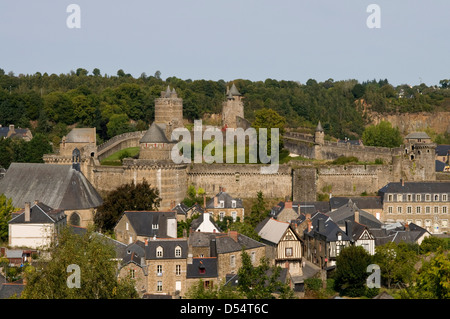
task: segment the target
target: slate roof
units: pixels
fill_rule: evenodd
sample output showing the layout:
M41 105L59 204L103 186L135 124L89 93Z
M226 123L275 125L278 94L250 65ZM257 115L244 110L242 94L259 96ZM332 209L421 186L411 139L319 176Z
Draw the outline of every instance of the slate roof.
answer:
M330 210L336 209L347 204L350 199L355 204L361 209L382 209L383 207L382 200L381 196L362 196L358 197L334 197L330 198L329 203Z
M99 194L81 172L72 168L72 165L45 164L35 163L12 163L4 176L0 181L0 193L4 193L7 198L12 198L12 202L15 207L24 207L25 202L33 202L37 200L55 209L70 210L94 208L100 206L103 202Z
M326 213L330 211L330 206L329 202L324 201L306 202L292 201L292 208L297 214L301 213L302 214L313 214L319 211L319 212ZM272 207L271 212L271 216L276 217L282 212L285 207L285 202L281 200L276 206ZM300 207L300 212L299 210Z
M435 148L436 155L441 156L447 156L448 152L450 152L450 145L439 144L441 145L437 145L436 150Z
M342 237L342 240L347 241L353 240L342 230L340 228L329 216L322 213L317 213L311 217L312 227L310 232L305 231L308 235L313 237L316 232L326 237L326 241L338 241L338 234L340 233ZM324 226L319 229L319 225Z
M187 264L186 278L211 278L218 277L218 262L217 257L200 257L198 258L192 258L192 264ZM200 269L204 270L204 273L200 273Z
M35 224L42 224L55 223L60 220L67 218L63 210L56 210L42 203L36 203L30 207L30 220L25 222L25 211L23 208L20 212L16 213L8 223L11 224L22 224L26 223Z
M20 297L21 294L25 287L26 286L22 283L1 283L0 286L0 299L8 299L14 296Z
M217 202L220 203L220 201L224 201L224 207L222 208L232 208L232 201L235 200L236 202L236 207L234 208L243 208L243 204L241 199L237 198L234 198L227 193L222 191L221 191L212 198L206 203L206 208L209 209L215 208L214 205L214 197L218 197Z
M330 218L339 225L341 226L345 224L345 220L355 221L355 213L359 211L359 223L363 224L370 228L380 228L383 223L371 214L361 209L360 209L350 198L346 204L333 211L326 213Z
M196 219L192 220L191 225L192 230L195 231L198 229L203 222L204 220L205 213L201 213ZM209 218L211 223L213 224L216 229L220 231L220 229L216 223L212 215L213 214L209 214Z
M413 223L408 224L409 230L406 230L405 225L401 223L397 224L392 225L383 225L383 227L379 229L370 229L371 233L375 236L375 242L376 246L383 245L390 242L401 243L399 242L412 243L416 243L419 238L429 231Z
M234 83L233 83L231 88L229 92L232 96L240 96L243 95L239 92Z
M447 164L441 161L437 160L435 160L435 171L438 172L443 172L445 168L445 167Z
M413 132L409 134L404 138L407 139L430 139L430 138L427 133L423 132Z
M450 193L450 181L438 181L434 182L430 181L420 182L404 182L404 186L399 182L393 182L389 183L380 189L379 192L380 194L393 193Z
M147 131L142 138L141 137L140 143L170 143L165 134L165 124L161 123L157 123L153 122Z
M183 239L164 239L148 240L148 245L144 246L145 252L145 257L147 260L168 259L187 259L188 250L187 239ZM163 257L156 257L156 250L160 245L163 249ZM181 257L175 257L175 249L177 246L181 246Z
M30 133L31 136L30 130L27 128L14 128L14 132L10 134L9 138L23 138L27 137ZM10 133L10 129L9 126L3 127L2 125L0 128L0 138L7 138L9 133Z
M176 212L172 211L165 212L155 211L126 211L122 214L125 215L138 236L152 237L156 236L158 238L164 238L168 237L167 232L167 219L176 219ZM152 225L158 225L157 229L152 227Z
M69 132L65 138L65 142L68 143L96 143L96 129L94 128L74 128Z
M126 247L123 251L121 256L122 260L122 265L125 265L131 262L137 264L135 265L143 266L145 266L141 264L142 259L140 258L144 257L145 259L145 243L141 241L135 241L135 242L128 245Z

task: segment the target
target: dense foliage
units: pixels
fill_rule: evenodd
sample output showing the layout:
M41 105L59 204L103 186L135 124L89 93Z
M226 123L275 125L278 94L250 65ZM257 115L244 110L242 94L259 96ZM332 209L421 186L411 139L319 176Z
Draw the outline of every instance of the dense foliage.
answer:
M175 88L183 101L185 117L190 120L199 119L208 114L220 113L225 96L226 88L232 82L205 80L184 80L174 77L170 77L163 80L159 71L153 76L148 76L144 73L137 79L119 69L116 75L102 75L99 69L94 69L92 73L82 68L67 74L42 74L38 72L34 74L16 76L11 72L7 74L0 68L0 125L14 124L18 127L30 127L35 131L61 137L67 126L96 127L99 141L108 139L115 135L128 131L142 129L154 119L154 101L168 85ZM242 79L237 79L233 81L244 96L245 116L252 123L255 119L255 111L263 108L272 109L285 118L289 127L303 126L313 128L320 119L326 134L339 138L361 136L366 122L365 111L371 110L377 112L410 112L433 111L448 106L450 94L447 84L442 82L440 87L422 85L412 87L405 85L395 87L384 80L359 83L355 80L336 81L332 79L322 82L310 79L304 85L297 82L269 79L262 81L253 81Z

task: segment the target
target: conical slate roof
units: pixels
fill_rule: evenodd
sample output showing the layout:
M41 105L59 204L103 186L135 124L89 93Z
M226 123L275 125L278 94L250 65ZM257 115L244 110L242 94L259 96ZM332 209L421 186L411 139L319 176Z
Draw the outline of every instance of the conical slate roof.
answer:
M234 83L233 84L230 90L230 94L233 96L240 96L242 95L237 89Z
M154 121L150 127L142 138L141 137L140 143L169 143L169 141L166 136L165 133L165 124L159 123L155 123Z
M316 126L316 131L322 132L323 130L323 128L320 121L319 120L317 127Z

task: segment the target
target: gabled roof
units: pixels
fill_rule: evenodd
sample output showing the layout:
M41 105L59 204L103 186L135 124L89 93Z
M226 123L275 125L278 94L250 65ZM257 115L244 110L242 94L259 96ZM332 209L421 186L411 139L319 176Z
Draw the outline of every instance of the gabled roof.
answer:
M25 202L33 202L37 200L55 209L69 210L86 209L94 208L100 206L103 202L99 194L81 172L72 168L72 165L45 164L35 163L12 163L4 176L0 181L0 193L4 193L7 198L12 198L13 205L18 208L24 207Z
M262 222L258 224L255 230L262 239L271 243L278 244L289 227L289 223L276 220L272 218L265 218Z
M21 224L25 223L36 224L44 224L44 223L48 224L55 223L60 220L67 218L63 210L56 210L42 203L36 203L30 207L30 220L25 222L25 211L24 209L13 215L16 215L7 223L12 224Z
M437 145L435 150L436 154L436 155L441 156L447 156L450 151L450 145L438 144L440 145Z
M391 182L386 185L379 190L379 193L383 194L388 193L450 193L450 181L422 181L420 182L404 182L403 187L401 182Z
M176 212L172 211L165 212L153 211L125 211L122 216L126 216L132 227L138 236L164 238L168 238L167 230L167 219L176 219Z
M237 241L236 241L226 234L215 234L216 252L218 254L234 252L239 252L243 249L249 249L261 247L265 246L264 244L244 235L240 234L237 235Z
M342 240L347 241L353 240L341 229L328 215L319 212L311 217L312 227L309 232L305 231L309 236L314 236L315 233L325 236L327 241L338 241L338 234L341 234Z
M327 214L333 221L342 226L345 222L347 220L355 221L355 213L358 212L359 214L359 222L364 225L368 226L370 228L380 228L383 223L371 214L361 209L354 203L352 199L349 199L346 204L333 211L331 211Z
M0 283L0 299L8 299L14 296L20 297L21 294L25 287L26 286L22 283Z
M199 228L204 221L205 214L209 216L209 219L210 221L217 230L219 232L220 232L220 228L219 227L214 220L213 216L211 214L207 213L201 213L196 219L192 220L191 225L192 230L195 231Z
M65 142L68 143L96 143L96 128L73 128L67 135L65 138Z
M330 209L333 210L343 206L347 204L350 200L357 205L358 208L363 209L382 209L383 207L382 200L381 196L360 196L358 197L332 197L329 201Z
M157 123L153 122L147 131L142 138L141 137L140 143L170 143L165 134L165 124L161 123Z
M413 132L409 134L404 138L407 139L430 139L430 138L427 133L423 132Z

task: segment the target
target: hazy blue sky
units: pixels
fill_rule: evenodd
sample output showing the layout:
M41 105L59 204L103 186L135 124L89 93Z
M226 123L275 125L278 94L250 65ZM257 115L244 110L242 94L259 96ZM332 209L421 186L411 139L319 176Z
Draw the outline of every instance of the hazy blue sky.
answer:
M115 75L120 68L136 77L143 72L152 76L159 69L163 79L173 76L183 79L205 79L230 81L239 78L263 81L267 78L305 82L311 77L321 82L331 77L335 80L356 79L360 81L386 78L393 84L438 84L439 80L450 78L450 0L290 0L176 0L168 1L62 0L10 1L0 0L0 67L7 72L30 74L37 72L66 73L81 67L91 72L96 66L104 74ZM69 29L65 22L70 14L66 12L67 6L73 3L81 7L81 29ZM370 14L366 10L371 3L378 4L381 9L381 29L369 29L365 22Z

